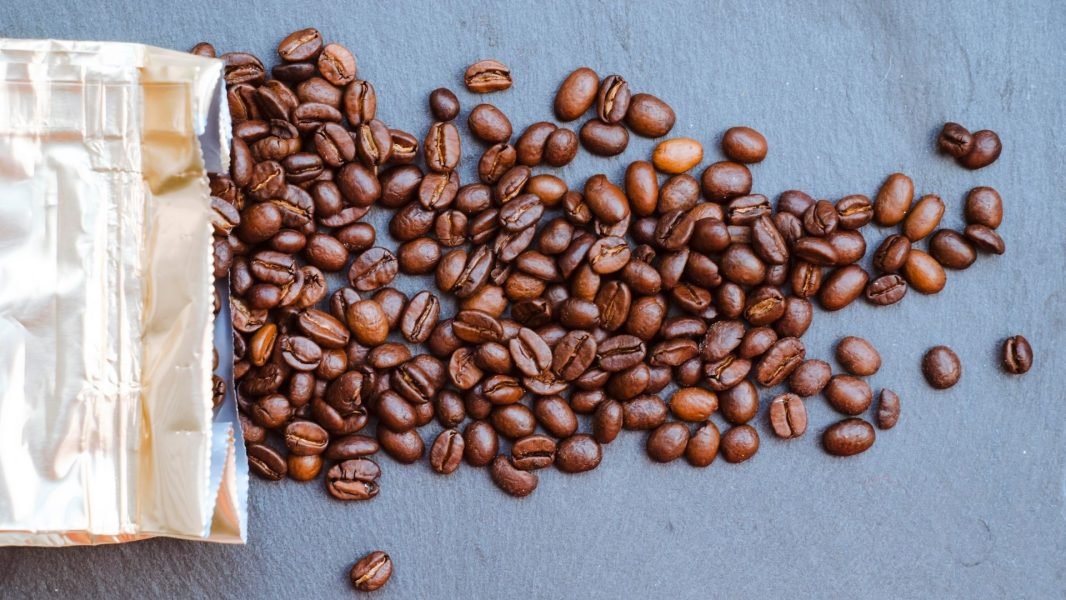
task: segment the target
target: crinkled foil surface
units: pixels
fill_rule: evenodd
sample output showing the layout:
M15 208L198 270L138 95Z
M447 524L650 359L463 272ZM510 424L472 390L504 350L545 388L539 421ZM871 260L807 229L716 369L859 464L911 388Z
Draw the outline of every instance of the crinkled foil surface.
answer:
M134 44L0 39L0 544L58 546L123 542L159 536L242 543L245 534L247 480L239 427L232 397L217 411L212 410L212 338L230 348L226 314L213 318L210 206L206 170L224 170L227 162L229 117L220 101L221 61Z

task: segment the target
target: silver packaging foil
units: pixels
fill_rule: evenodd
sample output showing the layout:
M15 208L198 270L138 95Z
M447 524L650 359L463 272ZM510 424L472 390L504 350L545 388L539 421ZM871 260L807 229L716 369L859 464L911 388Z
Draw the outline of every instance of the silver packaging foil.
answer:
M134 44L0 39L0 545L60 546L125 542L156 536L236 543L245 540L247 473L232 391L217 412L212 406L212 344L219 341L223 377L229 377L231 337L226 311L214 318L209 172L227 170L230 121L223 102L221 61Z

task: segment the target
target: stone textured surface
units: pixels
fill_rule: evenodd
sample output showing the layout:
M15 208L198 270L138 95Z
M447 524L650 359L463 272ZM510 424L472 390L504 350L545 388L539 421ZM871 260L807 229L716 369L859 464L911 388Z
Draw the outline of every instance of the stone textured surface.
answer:
M877 310L861 303L831 316L820 312L806 339L810 354L831 360L833 342L846 334L864 335L878 346L885 364L870 384L893 387L902 397L903 417L868 453L848 460L829 457L818 448L819 433L837 418L819 398L809 400L810 431L797 441L777 442L761 420L762 449L747 465L729 466L720 460L705 470L651 463L643 454L643 436L628 432L606 450L602 468L576 477L546 471L534 496L518 502L497 492L484 472L464 467L450 478L383 460L382 495L369 504L333 502L319 485L253 483L249 546L224 547L162 540L96 549L0 549L0 597L197 597L232 598L351 597L347 574L352 563L371 549L385 549L395 560L395 576L378 598L593 598L812 597L825 598L1059 598L1066 594L1066 399L1062 372L1066 318L1064 189L1066 14L1055 2L834 3L762 2L415 3L362 2L239 3L35 0L6 3L0 10L0 36L122 39L184 49L203 39L270 57L277 40L294 28L314 25L358 54L361 75L376 85L383 120L422 135L429 123L425 94L441 84L457 90L467 112L478 100L461 89L462 69L477 58L498 57L513 67L515 89L485 98L504 109L517 128L548 118L555 88L570 69L587 63L601 74L622 73L637 91L647 90L671 102L679 116L674 135L689 135L706 143L708 160L718 159L717 138L729 126L750 123L770 139L770 157L754 168L755 190L771 196L791 187L833 199L852 192L873 195L884 176L899 169L914 177L918 193L939 193L948 206L944 224L959 227L965 191L977 185L993 185L1004 195L1006 256L982 256L969 271L949 273L947 290L934 298L910 294L900 306ZM965 171L933 151L933 137L945 119L999 131L1006 147L997 164L977 172ZM937 393L922 381L918 361L928 346L953 345L965 365L960 384ZM636 138L624 156L604 161L584 154L563 172L572 186L599 171L619 179L628 161L649 156L653 142ZM1018 332L1030 337L1037 361L1025 377L1007 376L997 367L1000 340ZM887 233L866 229L872 247Z

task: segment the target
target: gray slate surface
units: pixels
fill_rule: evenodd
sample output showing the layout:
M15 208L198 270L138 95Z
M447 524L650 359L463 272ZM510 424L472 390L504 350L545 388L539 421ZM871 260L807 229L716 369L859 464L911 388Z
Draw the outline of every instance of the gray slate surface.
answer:
M269 57L276 41L292 29L313 24L357 53L362 75L378 87L380 117L396 127L425 132L427 91L444 84L460 92L462 69L477 57L498 57L512 66L518 83L512 91L491 96L519 128L550 117L551 98L562 77L578 64L623 74L637 90L648 90L671 102L680 116L673 134L694 136L717 158L716 138L729 126L749 123L767 134L772 152L754 171L757 191L770 195L795 187L825 198L874 193L884 176L899 169L912 175L920 192L938 192L948 204L946 226L960 226L962 196L976 184L998 187L1008 207L1002 232L1010 249L1004 257L983 257L965 273L950 273L947 290L934 298L910 294L900 306L878 310L859 304L833 316L819 313L806 341L811 355L829 358L834 340L846 334L864 334L881 349L885 365L870 383L895 388L903 398L904 418L863 457L839 461L820 452L817 434L836 418L821 400L810 401L812 430L797 442L775 441L762 421L763 448L750 463L734 467L719 461L706 470L652 464L643 453L643 435L627 434L608 449L601 469L578 477L545 472L536 495L518 502L495 491L485 472L464 468L448 479L384 460L383 495L369 504L331 502L320 485L253 483L249 546L223 547L162 540L96 549L0 549L0 597L195 597L238 598L351 597L346 570L361 554L380 547L393 555L397 573L380 598L682 598L727 597L909 598L1060 598L1066 596L1066 399L1063 390L1066 229L1064 194L1066 13L1058 2L831 3L693 2L488 3L300 2L298 8L269 0L253 3L109 1L11 0L0 7L0 36L115 39L186 49L202 39ZM1006 144L1000 162L974 174L933 153L932 136L945 119L998 130ZM933 392L918 375L923 350L940 342L955 346L966 367L961 383L949 392ZM1032 340L1038 364L1023 378L1005 376L996 367L999 341L1019 331ZM636 138L624 156L607 161L583 156L565 171L572 186L598 171L619 179L628 161L648 156L654 143ZM887 234L867 228L871 246ZM476 100L461 91L466 110Z

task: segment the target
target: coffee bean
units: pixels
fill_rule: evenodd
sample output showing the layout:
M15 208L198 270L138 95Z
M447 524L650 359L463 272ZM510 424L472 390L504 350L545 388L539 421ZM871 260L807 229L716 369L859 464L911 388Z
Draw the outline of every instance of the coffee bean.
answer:
M798 258L810 263L821 266L831 266L837 264L837 256L835 248L827 239L819 237L808 236L799 238L794 242L792 250L794 255Z
M216 58L216 51L213 45L207 42L201 42L194 45L189 52L194 55L212 58Z
M750 324L756 326L763 326L773 323L783 316L785 309L785 300L779 289L768 286L763 286L754 290L748 297L744 313L745 317Z
M901 235L894 234L887 237L880 245L876 251L873 258L873 266L884 273L896 273L900 271L906 262L909 253L911 249L911 243L909 239Z
M276 481L283 479L287 474L287 464L284 458L270 447L260 444L250 444L247 448L248 459L249 465L253 473L264 479Z
M729 429L721 438L720 447L721 454L727 462L738 463L746 461L757 453L759 446L759 437L757 431L749 425L739 425Z
M935 346L926 353L922 361L922 372L930 386L936 389L944 389L949 388L956 384L962 375L962 365L957 355L948 346Z
M989 165L997 160L1002 150L1002 145L999 136L992 130L980 130L972 134L972 148L964 155L957 158L958 163L965 168L973 170L980 169Z
M842 198L836 202L835 207L838 217L839 227L844 229L853 230L861 228L870 222L873 218L873 205L869 199L863 195L850 195Z
M997 191L990 187L981 186L971 189L968 193L965 201L964 210L965 219L968 224L975 224L982 225L995 230L1002 223L1003 215L1002 199Z
M582 126L579 133L580 142L589 152L601 156L614 156L623 152L628 145L629 139L629 132L624 126L617 124L608 124L598 119L591 119Z
M890 389L885 388L881 390L877 412L877 427L884 430L890 429L896 425L900 415L900 400L898 395Z
M555 464L558 469L565 473L576 473L585 472L596 468L602 460L602 450L600 444L589 435L577 434L561 441L557 446Z
M461 153L461 142L458 130L451 122L437 122L432 125L426 137L424 145L424 155L427 167L434 172L447 173L453 170L458 164Z
M489 93L509 89L512 85L512 76L509 68L501 62L493 59L485 59L468 66L464 75L464 83L469 91L476 93Z
M764 387L773 387L781 383L790 376L803 361L805 356L805 347L802 341L793 337L785 337L780 339L764 353L755 368L757 382Z
M778 334L772 329L768 327L755 327L747 330L740 344L736 349L736 352L739 357L750 360L762 356L778 339Z
M326 477L327 489L335 499L347 501L359 501L372 499L377 496L380 490L377 480L380 476L380 469L376 463L366 458L354 458L342 462L332 467L327 473Z
M551 466L555 460L556 444L554 440L547 436L538 434L526 436L515 441L512 447L511 463L515 468L525 471L537 470Z
M332 84L338 86L343 86L354 80L356 75L356 59L348 49L336 43L330 43L323 48L318 58L318 68L323 77Z
M767 141L761 133L749 127L740 126L728 129L723 136L721 142L723 153L731 160L742 163L757 163L762 161L766 156L768 149Z
M822 445L829 454L836 456L851 456L864 452L874 444L876 435L873 427L863 419L852 417L838 422L826 429L822 437Z
M479 467L488 465L497 454L499 443L497 433L487 421L476 420L467 425L463 435L465 444L464 457L470 466Z
M903 267L902 274L909 285L921 294L935 294L942 290L946 283L946 275L941 265L932 256L918 249L912 249Z
M670 409L677 418L684 421L698 422L707 420L718 408L718 397L714 392L696 387L683 387L674 392L670 402Z
M430 93L429 100L429 104L431 112L437 121L445 122L450 121L456 118L460 111L460 103L454 92L446 88L437 88Z
M658 462L665 463L672 462L683 455L690 438L688 427L684 423L672 422L661 425L655 429L647 439L646 447L649 457Z
M1005 253L1005 243L1001 237L992 229L984 225L976 224L969 224L964 230L965 237L977 247L981 251L999 255Z
M654 150L652 156L652 163L659 171L670 174L682 173L691 169L700 163L703 157L703 148L699 142L691 138L682 137L668 140L659 143Z
M224 64L224 78L227 86L234 86L241 84L257 85L263 83L265 76L265 69L261 61L253 55L241 52L229 52L220 56Z
M388 455L401 464L411 464L421 459L425 452L424 442L417 430L413 429L400 433L382 426L377 431L378 440L382 448Z
M710 201L719 203L724 202L736 197L750 194L752 182L751 174L747 167L740 163L724 161L712 164L703 171L701 178L701 184L704 194Z
M1015 374L1023 374L1027 372L1031 369L1033 361L1033 352L1030 344L1024 336L1020 335L1015 335L1005 340L1003 344L1003 367L1008 373Z
M929 241L929 251L931 256L944 267L954 269L966 269L976 261L977 255L973 244L962 235L952 230L943 229L936 232Z
M891 226L896 225L903 221L912 202L914 193L913 181L907 176L901 173L894 173L888 177L880 189L875 199L873 208L874 212L874 221L881 226Z
M823 275L821 267L811 263L802 260L794 263L790 278L793 294L801 298L808 298L818 293L821 287Z
M442 474L450 474L457 470L463 457L465 446L464 439L456 429L447 429L439 434L431 448L429 459L431 467L435 472Z
M864 293L865 298L874 305L883 306L893 304L901 300L906 293L907 285L903 278L898 275L893 274L891 275L884 275L872 281L868 284Z
M938 137L937 144L941 152L943 152L957 159L960 159L968 155L973 148L973 137L969 131L961 125L951 122L946 122L943 127Z
M840 310L852 302L862 294L869 280L869 275L859 265L848 265L837 269L831 272L821 287L818 295L819 301L823 309L830 311ZM911 256L920 251L914 250Z
M837 375L832 377L824 389L824 393L831 406L837 411L847 415L858 415L866 410L872 402L872 391L869 385L865 381L849 375Z
M870 342L862 338L853 336L848 336L841 339L836 346L835 355L837 360L845 370L853 375L862 376L869 376L875 374L881 366L881 356Z
M797 190L787 190L778 197L777 210L782 213L792 214L797 217L802 217L808 208L815 203L815 199L804 192Z
M371 592L379 589L387 583L393 573L393 566L391 558L385 553L381 551L375 551L361 558L352 568L350 576L353 585L358 591Z
M510 139L512 132L512 126L505 114L493 105L484 103L476 106L470 113L468 119L468 126L472 134L479 139L489 144L502 143Z
M913 242L924 238L934 231L939 224L945 209L944 202L936 195L927 195L919 199L910 210L903 224L904 235Z
M502 490L511 496L520 498L532 494L538 483L538 476L531 472L518 469L512 462L510 458L504 455L498 455L492 462L492 466L490 471L493 482Z
M746 423L753 419L757 414L759 406L759 400L758 393L754 385L749 380L742 380L732 387L718 393L719 411L723 418L730 423L738 425Z
M816 359L809 359L800 364L793 372L789 378L789 389L795 394L802 397L809 397L817 394L826 386L832 376L832 371L830 365L824 361Z
M572 121L583 115L596 102L600 84L598 75L591 69L587 67L581 67L570 73L558 89L554 102L554 111L558 119L562 121Z
M818 200L806 210L802 218L803 220L804 228L808 234L818 237L824 237L834 232L839 224L839 217L833 204L825 200Z
M773 432L780 438L789 439L802 436L807 427L807 412L803 400L795 394L785 393L774 398L771 402L769 410L769 418Z

